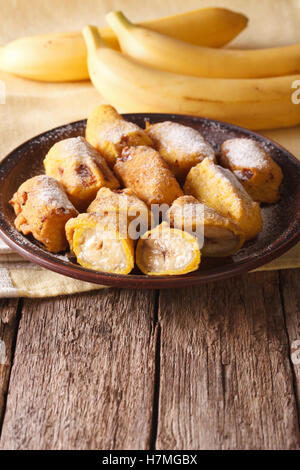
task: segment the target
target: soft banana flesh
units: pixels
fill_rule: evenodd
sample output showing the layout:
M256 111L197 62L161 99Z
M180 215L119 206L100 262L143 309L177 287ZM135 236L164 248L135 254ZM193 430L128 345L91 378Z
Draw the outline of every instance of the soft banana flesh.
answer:
M137 244L136 257L136 262L141 271L145 274L154 276L171 275L178 275L188 273L198 269L201 257L199 246L196 238L186 232L176 229L170 228L166 222L164 222L154 229L147 232L140 238Z
M228 256L236 252L241 246L241 241L242 239L240 235L236 235L233 231L221 227L213 226L206 226L204 230L204 245L202 249L202 255L208 257L221 257Z
M66 226L66 235L72 251L75 255L79 264L86 268L98 271L120 274L129 274L134 266L134 242L125 234L123 234L120 227L116 224L114 214L111 220L109 217L102 218L92 213L88 214L80 214L76 219L70 219Z
M83 31L88 51L88 66L92 82L105 99L125 112L153 112L178 113L192 115L200 115L255 129L262 129L284 127L300 124L300 106L293 103L291 98L292 84L295 80L300 80L300 75L292 75L281 77L253 79L227 79L191 77L158 70L141 64L117 51L110 49L101 38L96 27L86 26Z
M200 248L201 252L204 257L221 257L230 256L241 248L245 240L245 236L241 229L230 219L221 215L211 208L201 203L194 197L186 195L176 199L166 214L166 218L169 222L171 226L182 230L186 230L198 238Z
M132 58L157 69L186 75L202 77L235 78L248 78L271 77L296 74L300 72L300 44L275 48L251 50L239 50L217 49L189 44L185 42L133 24L126 18L122 12L111 12L106 17L108 21L118 38L122 51Z
M29 37L18 39L0 48L0 70L15 74L28 79L53 82L66 81L85 80L89 78L86 49L82 36L80 32L69 32L67 33L58 33ZM169 16L141 23L143 26L195 44L200 44L213 47L221 47L230 41L247 26L247 18L243 15L223 8L205 8L177 15ZM119 49L119 43L111 28L99 28L100 33L109 46L115 49Z

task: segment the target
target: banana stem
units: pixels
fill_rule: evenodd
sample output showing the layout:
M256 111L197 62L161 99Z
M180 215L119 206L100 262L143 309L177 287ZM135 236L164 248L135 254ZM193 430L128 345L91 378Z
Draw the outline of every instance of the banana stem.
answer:
M100 48L107 47L108 47L104 40L101 37L99 30L96 26L88 25L83 28L82 33L86 43L87 49L90 51L95 51Z
M109 25L110 25L114 32L128 31L129 29L134 28L137 26L131 22L130 21L121 11L114 11L116 12L111 12L106 15L106 19Z

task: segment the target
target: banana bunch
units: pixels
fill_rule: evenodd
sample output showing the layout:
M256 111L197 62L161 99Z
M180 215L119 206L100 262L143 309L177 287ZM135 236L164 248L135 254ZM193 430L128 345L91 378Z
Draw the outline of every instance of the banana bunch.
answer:
M154 68L144 64L107 46L96 27L87 26L82 30L88 50L88 66L90 77L94 85L107 101L126 112L157 112L178 113L204 116L229 122L254 129L260 129L284 127L300 124L300 106L293 104L291 99L292 83L300 78L300 74L266 78L239 79L229 78L205 78L174 73ZM176 49L172 55L176 61ZM173 59L166 56L165 61Z
M121 49L124 53L142 63L161 70L193 76L221 78L262 78L296 74L300 73L300 44L283 47L253 50L241 50L217 49L189 44L185 42L133 24L126 18L122 12L111 12L105 17L118 38Z
M239 50L217 49L231 40L247 26L247 17L222 8L207 8L167 17L136 25L132 23L120 12L113 12L107 15L107 20L111 28L84 27L83 34L76 32L46 35L20 39L0 48L0 69L23 77L45 81L70 81L90 78L97 89L107 101L123 111L132 112L162 112L198 115L229 122L254 129L286 127L300 124L300 107L292 102L293 83L300 79L300 44L278 48L255 50Z
M69 32L43 35L18 39L0 48L0 70L18 75L25 78L43 81L55 82L84 80L89 78L86 49L83 38L80 32ZM142 26L152 30L192 44L213 47L221 47L228 43L242 31L247 26L247 18L243 15L223 8L206 8L166 17L141 23ZM110 28L100 28L99 32L107 44L114 49L119 49L118 39Z

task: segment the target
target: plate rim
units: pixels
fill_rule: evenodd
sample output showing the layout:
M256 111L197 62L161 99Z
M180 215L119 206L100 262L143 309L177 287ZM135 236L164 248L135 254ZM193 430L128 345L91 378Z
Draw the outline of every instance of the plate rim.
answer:
M130 274L126 275L93 271L79 266L66 264L58 258L51 260L43 257L43 253L33 253L14 238L4 226L8 224L2 211L0 217L0 237L7 245L24 258L42 267L63 275L97 285L130 288L148 288L158 289L198 285L229 278L246 273L267 263L279 257L295 245L300 239L300 212L294 220L295 229L288 239L284 239L282 243L269 252L257 257L236 261L234 265L226 265L213 268L203 276L199 275L193 276L186 275L172 276L149 276L142 274ZM269 142L275 147L283 151L293 163L300 167L300 163L295 156L284 147L271 139L255 131L222 121L199 116L170 113L123 113L122 116L126 119L136 116L147 118L155 117L160 119L166 117L174 119L188 119L196 122L205 121L226 127L232 131L239 131ZM0 163L0 171L5 171L5 166L9 164L11 158L15 158L16 153L22 152L22 148L31 142L66 127L74 127L86 124L86 118L58 126L41 133L27 140L8 153ZM2 185L3 175L0 175L0 188Z

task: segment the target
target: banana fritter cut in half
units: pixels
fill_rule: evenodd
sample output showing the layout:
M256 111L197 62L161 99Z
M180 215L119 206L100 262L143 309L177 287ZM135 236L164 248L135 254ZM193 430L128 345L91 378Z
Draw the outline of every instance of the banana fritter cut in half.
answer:
M130 273L134 266L134 243L120 225L120 220L116 218L116 214L108 214L103 217L95 213L85 213L80 215L76 218L70 219L66 225L66 235L72 251L75 255L78 263L82 266L86 268L98 271L120 274L126 274ZM126 220L124 220L124 226L126 229Z
M168 166L159 153L150 147L142 146L136 147L128 147L123 149L121 158L117 162L114 168L116 174L125 186L132 189L149 207L154 204L166 204L170 205L176 198L183 195L183 193L176 179L170 170Z
M213 149L209 143L205 141L200 132L195 129L175 122L167 121L146 126L147 133L151 138L155 148L164 159L175 176L179 181L183 181L191 168L199 163L206 157L215 161L215 154Z
M120 190L111 190L108 188L101 188L98 192L95 200L90 205L87 210L87 212L95 212L104 214L111 213L115 213L127 216L128 228L131 238L136 239L147 230L149 230L152 225L152 214L145 203L140 199L137 196L131 189L127 188Z
M12 198L10 202L17 216L14 223L17 230L25 235L32 234L34 238L44 245L49 252L59 252L67 249L67 242L65 232L65 224L70 218L75 217L78 213L67 197L61 185L54 178L44 175L40 175L29 179L22 184Z
M172 227L187 231L197 236L203 257L223 257L231 255L241 248L245 240L244 234L238 226L234 222L218 213L214 210L201 203L192 196L184 196L176 199L167 213L166 217Z
M213 209L223 216L232 219L240 228L244 233L247 240L255 237L262 229L262 219L259 204L253 201L236 177L228 170L214 164L210 159L206 158L202 162L191 169L186 179L184 190L187 195L191 195L200 201Z
M247 138L237 138L228 140L222 143L220 151L219 161L221 165L231 170L235 175L253 199L258 202L273 203L279 200L280 196L279 190L283 177L281 169L278 165L262 147L254 140Z
M136 252L136 262L140 270L145 274L153 276L172 275L176 275L185 274L197 270L199 266L201 257L199 246L196 238L187 232L170 227L165 221L162 224L144 234L138 241Z
M84 211L96 196L98 190L102 187L108 187L114 189L119 188L119 182L109 167L104 157L82 137L75 137L60 141L54 144L49 151L44 160L44 166L47 175L52 176L62 183L69 198L76 208L80 211Z
M116 159L121 156L122 149L127 146L152 145L152 141L145 131L135 124L127 121L117 112L115 108L109 105L100 105L92 112L87 121L86 132L86 138L90 144L100 151L112 169L116 161Z

